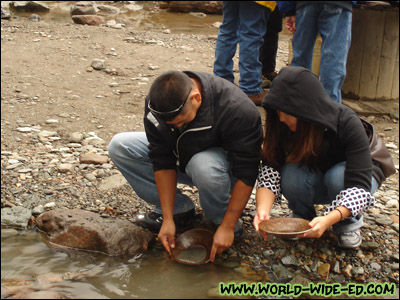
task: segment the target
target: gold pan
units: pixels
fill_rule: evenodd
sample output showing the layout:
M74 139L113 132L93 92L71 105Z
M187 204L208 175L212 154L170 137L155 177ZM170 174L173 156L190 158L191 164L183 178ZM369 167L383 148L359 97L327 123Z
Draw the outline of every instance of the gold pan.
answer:
M266 232L267 234L271 234L279 237L288 238L297 238L299 234L301 234L311 230L311 229L308 225L310 221L305 219L297 218L275 218L271 219L261 222L259 225L260 230Z
M171 249L171 255L174 260L180 263L184 264L193 265L197 265L204 264L208 262L210 257L214 234L210 231L205 229L193 229L183 233L176 239L175 244L175 248Z

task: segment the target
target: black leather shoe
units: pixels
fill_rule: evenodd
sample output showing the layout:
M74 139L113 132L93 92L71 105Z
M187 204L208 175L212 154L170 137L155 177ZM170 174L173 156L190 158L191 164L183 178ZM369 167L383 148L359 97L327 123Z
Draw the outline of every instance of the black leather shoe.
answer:
M158 233L163 223L163 219L162 215L154 212L149 213L141 214L137 216L134 222L137 225L145 228L155 233ZM189 227L192 223L195 217L195 210L193 209L187 212L181 213L174 215L173 219L177 228L184 228Z

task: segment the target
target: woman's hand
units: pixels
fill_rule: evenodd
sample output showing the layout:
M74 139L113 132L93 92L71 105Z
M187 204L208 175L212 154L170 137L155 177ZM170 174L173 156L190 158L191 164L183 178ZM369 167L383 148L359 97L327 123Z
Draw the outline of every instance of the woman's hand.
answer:
M299 238L320 238L326 230L330 225L330 222L327 216L320 216L322 217L317 217L312 220L309 224L309 226L313 229L303 234L299 235Z

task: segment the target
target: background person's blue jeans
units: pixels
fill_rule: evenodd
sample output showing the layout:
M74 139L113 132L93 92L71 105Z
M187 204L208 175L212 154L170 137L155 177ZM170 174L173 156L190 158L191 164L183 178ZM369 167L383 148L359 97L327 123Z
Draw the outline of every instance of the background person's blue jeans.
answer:
M351 41L351 34L352 12L341 7L331 4L320 4L316 3L303 6L296 10L296 30L294 34L292 42L293 52L292 66L301 66L312 70L312 63L313 51L318 31L322 38L321 50L320 73L320 80L326 91L334 101L341 103L341 90L346 74L346 67L347 57Z
M239 83L240 87L247 95L252 96L260 94L263 91L261 86L262 82L261 76L262 70L262 64L259 59L259 50L263 43L263 38L266 31L266 25L269 9L252 1L223 1L223 21L219 28L218 38L216 44L214 68L214 75L221 77L233 83L234 83L233 64L233 58L236 52L237 45L239 42L239 66L240 76Z
M222 148L214 147L194 155L187 165L185 174L177 170L177 177L178 183L193 185L198 188L200 200L200 204L206 217L214 222L214 224L220 224L223 218L230 199L230 195L234 184L237 180L229 174L230 165L226 153ZM155 182L152 162L148 155L148 141L145 132L126 132L115 135L109 144L108 151L111 158L138 196L149 203L155 205L155 212L160 214L162 213L161 206L157 189ZM194 205L190 198L177 189L174 210L174 214L186 212L194 208Z
M281 171L281 183L282 193L289 202L289 208L296 214L306 219L311 220L317 215L314 208L314 204L330 204L344 188L344 183L345 161L334 166L324 174L310 170L306 165L300 166L297 164L286 164ZM341 222L337 223L333 227L336 234L353 231L362 227L363 223L362 214L355 217L350 217ZM371 194L374 194L378 187L378 182L372 175L371 182Z

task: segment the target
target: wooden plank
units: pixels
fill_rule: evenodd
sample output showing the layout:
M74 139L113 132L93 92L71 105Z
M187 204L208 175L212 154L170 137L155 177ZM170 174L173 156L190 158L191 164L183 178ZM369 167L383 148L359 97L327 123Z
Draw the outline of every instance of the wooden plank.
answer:
M383 40L380 61L378 76L376 96L376 100L387 100L391 99L392 95L392 91L395 69L394 71L397 51L398 39L398 14L393 11L384 11L385 19Z
M394 65L393 84L392 89L391 100L399 100L399 43L397 39L397 48ZM398 18L397 21L398 23Z
M385 15L383 11L373 10L365 10L362 16L362 22L366 28L367 35L365 39L363 60L362 64L360 82L360 90L359 95L361 99L375 99L377 90L378 76L384 29Z
M345 97L358 98L360 81L362 60L363 56L366 32L366 29L364 25L361 21L361 15L365 12L359 9L354 8L353 12L352 21L352 28L351 45L349 50L346 68L346 77L344 83L342 87L342 92Z

